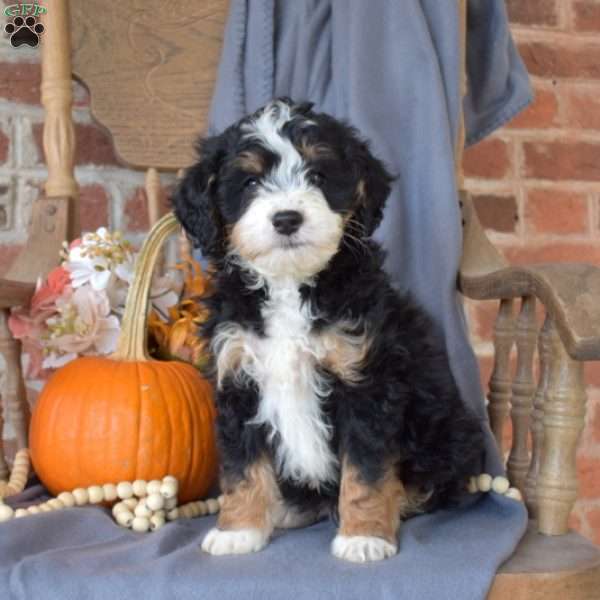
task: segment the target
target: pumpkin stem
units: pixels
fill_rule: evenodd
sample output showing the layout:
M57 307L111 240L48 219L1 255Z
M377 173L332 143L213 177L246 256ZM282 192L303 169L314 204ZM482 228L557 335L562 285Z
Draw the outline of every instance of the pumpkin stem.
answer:
M149 291L151 287L153 272L162 247L167 238L178 230L179 224L173 213L168 213L159 220L151 230L145 240L136 262L134 279L128 293L123 319L116 352L110 357L116 360L141 361L150 360L147 350L147 322L150 305Z

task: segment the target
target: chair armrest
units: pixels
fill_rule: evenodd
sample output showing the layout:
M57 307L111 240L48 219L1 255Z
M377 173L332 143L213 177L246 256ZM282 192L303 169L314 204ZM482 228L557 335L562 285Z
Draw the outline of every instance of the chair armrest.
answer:
M576 361L600 360L600 268L587 264L571 263L510 266L488 239L479 222L472 201L464 192L461 196L461 205L463 221L463 255L458 278L459 290L468 298L484 300L516 298L533 295L540 300L553 320L568 354Z
M600 268L585 264L562 263L564 264L544 264L506 268L480 276L469 276L462 273L459 277L459 286L464 296L475 299L496 299L534 296L540 300L553 320L566 350L573 359L583 361L600 359Z
M28 306L35 289L35 284L19 282L6 279L0 279L0 309L4 309L19 306Z

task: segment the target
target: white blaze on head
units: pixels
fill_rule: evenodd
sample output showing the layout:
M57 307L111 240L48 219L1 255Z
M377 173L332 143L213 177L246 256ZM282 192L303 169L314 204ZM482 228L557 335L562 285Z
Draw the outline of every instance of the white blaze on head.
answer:
M306 166L302 157L289 138L282 135L282 130L285 124L293 120L292 108L287 104L280 101L275 101L267 105L258 117L242 127L245 139L253 139L279 157L279 162L275 169L268 175L265 182L267 189L288 189L292 187L308 188L305 176ZM313 123L307 120L304 125L308 126Z
M240 219L233 227L231 237L231 250L242 258L245 263L259 274L268 278L284 276L300 280L309 279L325 267L338 248L343 234L343 218L331 210L322 191L307 180L307 167L303 158L290 139L282 134L282 128L294 118L291 107L284 102L274 101L266 107L260 115L241 127L245 138L254 140L277 156L278 162L270 172L266 173L256 196ZM290 236L282 236L274 230L272 219L276 212L291 210L300 212L304 220L298 231ZM316 124L307 119L302 124L308 127Z

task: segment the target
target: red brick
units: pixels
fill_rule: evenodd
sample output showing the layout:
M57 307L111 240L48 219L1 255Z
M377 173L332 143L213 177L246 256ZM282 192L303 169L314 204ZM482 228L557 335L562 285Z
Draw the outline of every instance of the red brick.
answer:
M600 88L595 89L572 89L566 95L566 119L569 126L580 129L600 129Z
M505 177L511 172L511 162L509 152L509 145L505 142L499 139L493 138L494 139L485 140L467 149L464 156L464 172L467 177L472 177L492 179L500 179Z
M584 364L585 374L585 379L586 385L596 388L600 388L600 361L589 361ZM600 409L597 416L598 418L598 442L600 442Z
M580 453L577 460L577 468L580 487L579 496L583 499L594 499L600 497L600 458L590 457ZM600 521L596 523L596 528L600 525Z
M95 165L111 165L122 166L116 155L111 138L105 131L95 124L75 124L75 134L76 146L75 159L76 165L94 164ZM33 134L41 156L44 157L43 148L43 124L33 124Z
M557 11L556 0L506 0L510 21L517 24L526 25L556 26L558 22L558 15Z
M582 520L581 512L581 508L576 504L574 509L570 516L568 525L570 529L582 534L583 525Z
M510 122L509 128L535 129L541 129L555 127L559 124L558 113L558 103L556 93L552 90L538 88L535 93L535 100L527 109Z
M0 97L13 102L27 104L40 104L40 92L41 74L40 65L36 63L0 63Z
M516 224L518 220L518 211L515 197L509 195L481 194L471 196L473 200L480 222L485 228L505 233L514 232L516 228Z
M592 539L595 544L600 544L600 509L596 508L589 508L585 513L586 518L588 523L592 529L594 533Z
M577 31L585 31L587 32L600 31L600 4L596 2L591 2L588 0L576 0L573 4L574 26Z
M126 230L132 232L144 232L149 230L149 218L147 206L147 197L143 188L137 188L133 194L126 200L124 212L126 220Z
M10 144L10 140L6 134L0 130L0 164L6 162L8 158Z
M553 142L527 142L523 144L525 163L525 175L530 178L554 180L600 181L600 143L594 143L574 141L555 141Z
M584 243L548 242L540 245L517 246L502 249L503 253L510 262L516 264L529 264L555 262L576 262L591 263L600 266L600 245Z
M558 44L554 42L524 42L519 45L519 50L531 75L549 78L585 78L596 79L600 78L600 44L588 43Z
M567 191L549 190L529 190L525 207L525 220L528 232L539 233L571 234L578 233L585 233L588 228L588 203L586 194Z
M108 225L109 215L109 198L105 189L100 185L89 185L81 187L80 194L80 214L82 231L94 231L100 227Z
M2 276L6 273L21 250L22 250L23 246L18 244L10 245L12 244L0 244L0 276Z
M471 315L473 319L472 330L472 334L480 341L493 341L493 330L498 312L499 305L499 301L477 301L472 307Z

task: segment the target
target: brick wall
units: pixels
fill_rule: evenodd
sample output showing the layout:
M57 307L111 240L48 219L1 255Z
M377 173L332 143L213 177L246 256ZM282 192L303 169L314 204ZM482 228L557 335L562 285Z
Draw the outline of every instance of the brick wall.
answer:
M600 4L599 0L507 0L516 39L533 77L537 95L536 104L502 131L468 151L465 160L468 187L475 195L479 214L495 244L514 262L558 260L600 262ZM39 103L39 50L25 48L13 49L0 34L0 271L4 271L26 238L26 228L31 204L40 193L45 176L41 146L42 109ZM148 223L143 190L143 173L123 168L117 161L106 134L91 121L88 95L80 85L74 84L76 134L78 139L76 176L82 187L82 224L87 230L105 224L125 231L129 238L139 242ZM573 522L584 534L600 543L600 368L589 368L590 394L587 426L579 459L582 498L577 504ZM467 304L474 343L482 365L482 377L487 380L491 367L491 333L496 307L494 303Z
M467 186L473 193L480 217L493 241L511 261L519 263L538 261L576 261L600 263L600 2L596 0L507 0L514 35L531 75L537 99L528 110L491 138L468 150L465 159ZM573 524L583 533L600 544L600 367L588 364L587 375L589 383L588 422L579 455L580 498L574 511ZM492 351L491 334L497 307L495 302L468 303L467 309L476 350L481 359L483 380L489 379Z

